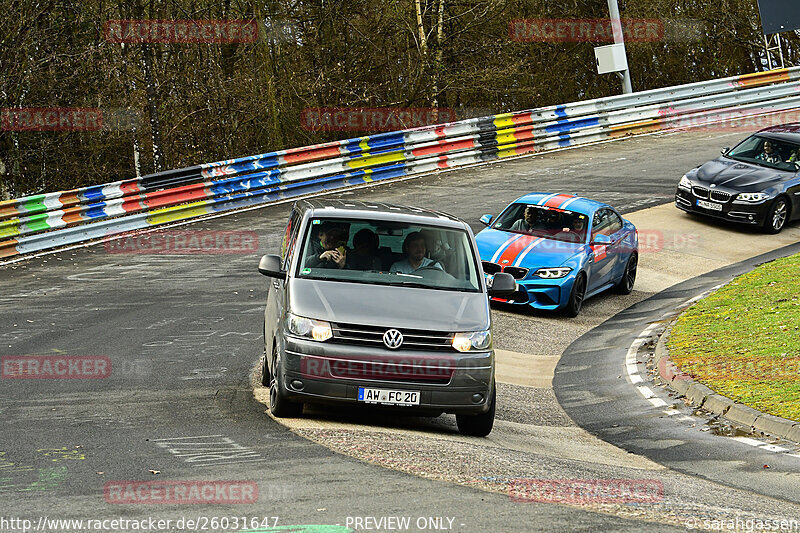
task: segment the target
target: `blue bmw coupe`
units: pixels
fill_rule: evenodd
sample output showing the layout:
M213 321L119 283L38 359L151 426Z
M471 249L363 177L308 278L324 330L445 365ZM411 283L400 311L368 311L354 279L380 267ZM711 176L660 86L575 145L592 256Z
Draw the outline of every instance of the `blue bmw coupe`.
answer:
M585 299L609 289L621 294L628 294L632 291L636 276L638 260L638 234L634 225L622 217L609 205L584 198L566 194L530 193L514 201L497 216L483 215L480 220L488 227L477 234L476 239L485 275L489 279L498 272L510 273L517 281L517 291L507 299L491 298L496 301L529 306L537 309L559 311L571 317L578 316Z

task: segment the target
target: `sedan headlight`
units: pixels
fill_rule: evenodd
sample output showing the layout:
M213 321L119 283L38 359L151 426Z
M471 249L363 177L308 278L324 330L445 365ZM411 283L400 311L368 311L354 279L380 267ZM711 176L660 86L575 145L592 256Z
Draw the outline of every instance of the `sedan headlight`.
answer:
M678 188L689 191L691 191L692 183L685 174L683 176L678 184Z
M491 333L489 329L485 331L458 333L455 334L452 341L452 346L460 352L467 352L473 350L485 350L491 347Z
M541 268L535 271L534 275L544 279L555 279L562 278L566 276L571 272L572 268L566 267L558 267L556 268Z
M753 203L760 202L769 198L768 194L761 192L755 193L739 193L733 203Z
M309 338L321 342L332 338L332 330L329 323L324 321L310 319L302 317L289 313L287 316L287 326L290 333L297 336Z

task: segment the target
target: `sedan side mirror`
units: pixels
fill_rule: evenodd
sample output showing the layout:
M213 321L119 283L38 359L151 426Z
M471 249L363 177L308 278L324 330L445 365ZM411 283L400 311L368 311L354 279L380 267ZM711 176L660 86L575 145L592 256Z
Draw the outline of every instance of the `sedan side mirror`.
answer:
M479 221L488 227L491 222L492 218L493 218L491 214L485 214L480 217Z
M510 274L501 272L501 273L494 274L492 283L487 292L489 296L500 297L509 296L515 292L516 292L517 288L515 279Z
M590 244L593 245L610 245L612 242L610 237L606 235L602 234L595 235Z
M281 269L281 261L280 256L269 254L263 256L260 260L258 267L259 272L264 275L267 276L284 280L286 279L286 272Z

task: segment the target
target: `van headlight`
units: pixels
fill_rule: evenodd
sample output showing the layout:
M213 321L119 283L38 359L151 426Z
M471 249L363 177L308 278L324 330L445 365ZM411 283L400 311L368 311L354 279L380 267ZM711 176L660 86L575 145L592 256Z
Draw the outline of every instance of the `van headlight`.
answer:
M473 350L485 350L491 347L491 333L490 329L485 331L457 333L453 336L452 345L453 347L460 352L467 352Z
M760 202L767 199L769 196L768 194L761 192L755 193L740 193L735 197L734 203L753 203Z
M333 337L331 326L328 322L306 318L289 313L287 316L287 328L291 334L301 337L310 338L316 341L323 342Z
M541 268L534 272L534 275L544 279L555 279L562 278L566 276L571 272L572 268L566 267L558 267L556 268Z
M683 175L678 185L678 188L688 191L691 191L692 183L688 178L686 175Z

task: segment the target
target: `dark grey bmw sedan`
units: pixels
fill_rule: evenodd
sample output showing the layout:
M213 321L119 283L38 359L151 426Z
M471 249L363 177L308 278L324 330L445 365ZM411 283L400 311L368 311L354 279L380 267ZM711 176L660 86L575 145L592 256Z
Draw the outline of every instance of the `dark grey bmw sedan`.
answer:
M376 406L434 417L444 412L455 414L459 430L466 435L485 436L492 430L496 400L489 295L509 295L517 288L511 275L495 276L488 288L471 229L464 221L441 213L414 208L374 203L308 200L295 203L285 231L280 255L266 255L260 260L259 271L270 278L265 314L265 352L262 383L270 387L270 412L277 417L300 416L304 403L317 402Z
M762 227L766 233L778 233L791 221L800 219L800 124L787 124L764 129L750 136L732 149L724 148L721 156L686 173L679 182L675 198L676 206L685 211Z

